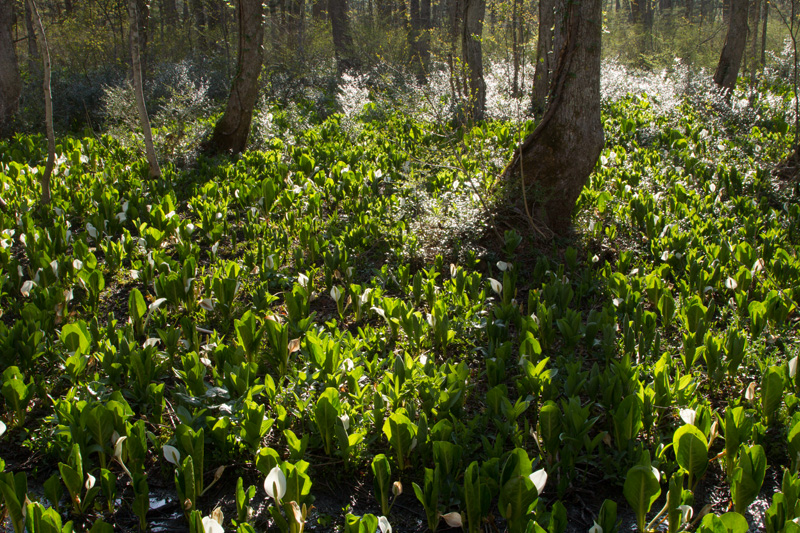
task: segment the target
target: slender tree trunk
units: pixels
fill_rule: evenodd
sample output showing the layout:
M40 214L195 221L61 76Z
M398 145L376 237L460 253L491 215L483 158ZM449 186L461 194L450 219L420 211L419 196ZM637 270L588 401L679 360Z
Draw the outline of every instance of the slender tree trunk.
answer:
M483 74L482 43L482 33L485 14L486 0L464 0L464 17L462 37L462 52L467 73L470 116L474 121L480 121L484 119L486 99L486 86Z
M51 66L49 49L43 24L34 0L27 0L29 1L34 23L38 32L38 37L41 47L41 54L43 61L43 90L45 102L45 123L48 146L48 156L44 173L40 181L42 189L41 201L43 205L49 204L51 199L51 177L54 166L55 158L55 141L53 121L53 114L51 90Z
M150 122L145 103L143 91L142 71L139 44L139 25L140 17L137 11L137 0L129 0L130 36L130 48L131 52L133 81L136 103L145 143L146 155L149 167L149 175L150 179L159 178L161 174L154 147Z
M329 16L331 21L333 42L337 61L337 69L340 75L347 70L358 68L358 62L355 56L353 46L353 41L349 26L347 0L329 0L328 7Z
M0 2L0 136L4 137L11 134L13 119L17 111L22 87L19 69L12 31L12 22L14 17L13 8L13 2Z
M566 233L571 224L571 214L580 193L596 163L604 142L600 110L600 84L602 0L580 0L566 3L566 32L562 49L554 73L550 102L546 113L536 128L516 151L504 174L509 201L534 227L536 219L558 234Z
M312 20L319 22L323 21L327 19L327 2L324 0L315 0L312 7Z
M756 76L758 68L758 55L759 35L761 8L762 0L754 0L752 5L753 15L752 13L753 23L751 55L750 78L751 88L754 88L756 83Z
M207 50L206 29L207 24L202 0L184 0L191 3L192 12L194 17L194 22L197 40L197 46L201 54Z
M164 21L170 28L174 27L177 22L178 17L178 13L176 0L162 0L161 5Z
M287 15L288 22L287 26L288 30L287 35L287 47L297 51L298 56L303 56L304 40L303 36L304 30L305 14L305 4L304 0L288 0L288 11Z
M519 77L520 65L520 34L518 31L520 15L519 12L519 0L512 0L512 15L511 22L512 44L512 59L513 69L512 92L512 96L516 98L520 95Z
M136 0L136 13L137 17L135 22L137 23L139 57L141 62L140 73L143 78L147 77L149 62L148 50L149 36L149 27L150 15L149 0Z
M237 72L232 83L230 94L225 112L215 127L212 137L205 147L209 153L241 153L246 147L253 112L258 94L258 81L262 66L262 44L264 31L263 20L263 4L261 0L239 0L238 18L239 34L239 42L237 66Z
M745 49L748 29L748 0L731 0L731 6L728 31L726 39L714 77L714 81L719 87L731 92L735 86Z
M768 16L770 8L770 3L767 1L763 1L763 20L762 31L761 44L760 67L763 69L766 62L766 48L767 34Z
M532 110L535 116L540 116L545 112L547 97L550 90L552 66L554 62L553 54L555 15L555 0L539 0L539 27L537 49L537 61L535 69L532 102Z
M72 14L73 8L73 4L72 0L64 0L64 3L65 11L68 16Z
M36 39L36 35L30 5L25 1L25 22L27 37L27 45L29 58L28 59L31 66L39 58L39 54ZM9 2L9 6L13 3Z

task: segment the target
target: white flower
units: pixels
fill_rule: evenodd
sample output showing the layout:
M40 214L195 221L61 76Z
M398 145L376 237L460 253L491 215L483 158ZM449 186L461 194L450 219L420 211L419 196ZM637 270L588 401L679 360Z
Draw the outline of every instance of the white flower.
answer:
M589 529L588 533L603 533L603 528L595 521L593 521L593 526Z
M460 513L456 512L451 512L441 516L445 521L449 527L463 527L462 517L461 517Z
M797 373L798 361L798 356L793 357L788 363L789 375L790 378L794 379Z
M114 456L118 459L120 459L122 455L122 446L124 442L127 438L127 436L121 436L116 439L114 445Z
M725 284L726 288L730 290L735 290L738 286L738 282L737 284L736 280L731 277L728 277L725 282Z
M378 519L378 528L381 533L392 533L392 527L388 520L385 516L380 516Z
M488 278L489 281L492 289L499 295L502 295L502 290L503 288L502 283L492 278Z
M401 482L399 481L395 481L392 486L392 494L396 497L402 494L403 490L403 487Z
M283 498L286 492L287 486L286 478L279 466L275 466L270 472L265 480L264 485L265 490L268 495L273 498L276 502Z
M35 281L30 280L26 280L23 284L20 290L21 294L26 297L29 296L30 292L36 285Z
M180 454L176 448L170 445L165 445L163 448L163 453L166 460L171 463L177 466L180 464Z
M342 290L337 286L333 286L331 289L330 294L333 300L338 304L338 303L342 296Z
M506 262L502 261L497 261L497 266L500 271L505 272L506 270L510 270L512 269L512 265Z
M94 225L89 222L87 222L86 226L87 232L92 238L96 239L98 236L98 232Z
M696 415L696 411L692 409L680 409L680 417L684 422L686 424L691 425L695 424Z
M213 311L214 307L213 300L210 298L205 298L200 301L198 305L203 309L210 312Z
M94 487L96 480L96 478L90 474L87 473L87 478L85 483L85 487L87 491L92 489Z
M693 508L688 505L680 505L678 508L681 512L682 523L686 523L690 521L693 516Z
M202 522L204 533L224 533L224 529L220 523L210 516L205 516L207 517L203 517Z
M7 426L1 420L0 422L0 436L1 436L6 432Z
M543 468L530 474L529 478L533 483L537 490L537 494L541 494L543 491L548 477L546 472Z
M350 420L349 416L345 413L339 417L346 432L349 430Z
M307 287L309 280L308 276L304 274L300 273L298 276L298 282L303 288L307 288Z

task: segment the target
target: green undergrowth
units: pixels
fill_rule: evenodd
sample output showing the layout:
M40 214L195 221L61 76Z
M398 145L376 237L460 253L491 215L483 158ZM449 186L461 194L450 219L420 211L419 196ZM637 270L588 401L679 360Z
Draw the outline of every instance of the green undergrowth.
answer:
M793 184L774 181L769 171L788 150L786 117L766 104L747 114L723 115L697 97L666 113L645 95L626 97L605 106L606 147L576 210L576 237L543 251L524 234L493 231L497 178L516 141L533 126L494 122L463 131L368 107L358 118L335 116L296 131L274 109L275 137L234 161L198 159L196 167L148 184L143 161L110 138L60 138L52 206L39 208L36 177L43 169L42 138L21 136L0 145L0 189L10 208L0 216L0 359L3 397L0 492L14 528L45 532L71 521L76 529L148 528L151 485L165 487L192 531L214 531L213 516L228 530L386 530L381 514L402 531L409 508L432 530L445 524L476 532L489 524L515 532L589 529L566 513L586 488L595 493L589 509L598 527L608 533L626 516L640 529L746 531L748 519L773 531L794 531L799 514L800 382L797 373L797 302L800 297L800 212ZM371 508L326 507L331 479L350 502L357 492L369 491ZM756 515L746 510L768 484L769 511ZM48 459L31 466L30 455Z

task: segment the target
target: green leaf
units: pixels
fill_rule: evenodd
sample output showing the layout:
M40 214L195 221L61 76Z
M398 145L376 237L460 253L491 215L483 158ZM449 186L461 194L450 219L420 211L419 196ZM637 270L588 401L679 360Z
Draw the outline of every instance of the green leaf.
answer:
M733 475L731 486L731 492L734 505L734 510L738 513L743 514L747 508L757 497L763 483L767 466L766 454L760 444L748 448L742 445Z
M673 436L673 444L678 464L690 474L690 479L697 480L705 471L708 465L708 446L706 438L700 430L693 425L687 424L678 429Z
M316 404L315 411L315 420L316 424L324 443L325 453L329 456L332 452L332 444L335 426L341 407L339 396L338 389L329 386L320 396Z
M637 465L628 470L623 489L625 497L629 504L633 509L636 516L638 527L640 531L644 531L646 516L652 505L661 493L661 490L659 482L651 467L641 465Z

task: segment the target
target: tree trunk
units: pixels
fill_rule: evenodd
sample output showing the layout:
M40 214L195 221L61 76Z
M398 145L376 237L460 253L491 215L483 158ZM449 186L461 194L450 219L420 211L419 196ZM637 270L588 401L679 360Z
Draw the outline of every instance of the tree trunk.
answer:
M177 21L178 17L178 13L176 0L162 0L161 4L163 13L164 21L170 28L174 27Z
M756 76L758 69L758 52L761 6L761 0L754 0L752 7L753 28L752 35L751 58L752 63L750 67L751 81L751 88L754 88L756 83Z
M207 47L206 35L206 19L202 0L184 0L187 2L191 2L191 6L194 19L195 28L197 39L197 45L201 54L206 51Z
M520 65L520 31L517 30L520 27L519 0L512 0L511 34L513 72L512 87L512 96L517 99L520 95L519 77Z
M483 74L482 53L482 32L485 13L486 0L464 0L464 16L462 38L462 53L467 72L469 107L469 116L476 121L484 120L486 97L486 87Z
M553 53L553 46L555 18L555 0L539 0L539 26L537 50L537 61L535 69L533 91L531 106L535 117L543 114L546 108L547 96L550 90L552 67L554 62Z
M416 72L417 79L422 83L426 80L427 70L428 49L427 44L427 26L423 12L423 7L420 0L410 0L409 4L410 16L410 29L408 33L409 46L410 50L410 60L412 67L412 71ZM430 0L427 0L428 20L430 17Z
M770 3L767 1L763 1L763 21L761 43L760 65L763 70L765 63L766 48L768 16L770 7Z
M13 118L17 111L22 87L12 31L13 11L13 2L0 2L0 138L11 134Z
M136 0L135 8L137 17L135 21L137 25L138 39L138 55L141 62L140 69L140 73L142 77L146 77L148 70L149 62L148 53L149 31L150 10L149 5L149 0Z
M31 10L35 25L38 32L38 39L42 48L41 53L43 61L43 90L45 102L45 123L48 146L48 156L44 173L40 180L42 191L41 201L43 205L49 204L51 199L51 177L54 166L55 158L55 142L53 122L53 114L51 90L51 66L49 49L43 24L34 0L29 0Z
M535 130L522 143L504 172L508 201L523 212L531 225L537 220L559 235L565 233L571 225L571 215L578 197L596 163L604 142L600 110L600 82L602 7L601 0L581 0L566 3L566 31L564 42L553 76L553 86L547 111Z
M258 81L262 66L262 44L264 31L263 20L263 4L261 0L239 0L238 18L239 36L239 43L236 75L232 83L230 94L225 112L216 125L212 136L205 149L211 153L241 153L246 147L253 112L258 93Z
M36 39L36 35L30 5L25 1L25 21L27 37L27 45L29 58L28 59L31 65L39 58L39 54ZM12 3L8 2L10 6Z
M340 75L347 70L358 68L358 63L354 53L353 44L353 40L349 28L347 0L329 0L328 9L332 27L332 35L337 64L337 69Z
M137 11L137 4L138 0L129 0L130 38L130 46L132 62L132 69L135 98L140 121L143 132L146 152L149 168L149 177L152 179L161 177L161 173L155 152L150 123L144 100L141 62L139 44L139 33L138 29L140 22L140 17Z
M304 0L288 0L287 27L287 47L292 50L296 50L298 56L303 56L304 40L305 4Z
M732 91L735 86L746 45L748 26L748 0L731 0L731 4L728 33L726 39L714 77L714 82L720 87L727 91Z

